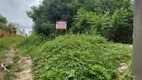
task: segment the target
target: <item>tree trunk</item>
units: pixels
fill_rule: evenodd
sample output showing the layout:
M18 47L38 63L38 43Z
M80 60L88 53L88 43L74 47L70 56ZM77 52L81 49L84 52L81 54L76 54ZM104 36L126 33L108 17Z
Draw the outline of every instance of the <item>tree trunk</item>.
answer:
M134 7L134 26L133 41L133 58L132 63L133 73L136 78L136 80L142 80L142 0L135 0Z

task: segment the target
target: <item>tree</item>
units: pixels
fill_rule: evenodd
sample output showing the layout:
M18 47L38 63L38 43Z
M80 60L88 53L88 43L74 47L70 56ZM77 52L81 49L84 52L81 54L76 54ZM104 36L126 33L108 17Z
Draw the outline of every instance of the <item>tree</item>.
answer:
M10 31L8 32L16 33L16 28L14 28L14 25L10 23L8 23L6 18L1 15L0 16L0 29Z
M6 18L1 15L0 16L0 23L7 23L7 22Z
M63 20L68 21L68 27L71 27L72 19L73 17L76 13L78 8L77 7L79 6L76 1L77 0L67 0L69 1L65 0L43 0L43 3L37 7L32 7L32 10L28 12L28 16L32 18L35 24L34 24L33 28L36 33L43 33L45 35L49 36L50 34L54 33L55 29L55 22L59 20ZM46 25L46 27L50 27L45 29L45 26L42 25ZM49 31L46 33L43 32L45 32L44 30Z
M77 11L77 15L74 17L73 21L74 20L73 24L71 25L75 26L71 28L71 31L73 31L73 33L86 33L97 32L95 31L99 29L97 28L101 27L99 26L99 22L100 20L98 14L97 16L95 12L87 12L85 9L81 8Z
M108 37L108 39L113 40L115 42L130 43L132 43L132 39L133 29L133 15L132 11L130 12L126 9L122 8L121 9L117 9L112 16L112 20L111 18L112 24L112 28L110 28L110 30L108 34L109 34Z
M33 28L35 32L39 34L41 33L47 36L54 34L55 30L55 22L60 20L67 21L68 23L68 30L73 31L73 33L77 33L96 32L107 38L108 38L108 40L116 41L117 42L129 43L132 42L132 37L133 21L132 17L133 17L133 7L131 0L88 0L47 0L43 0L42 4L41 4L37 7L32 7L32 10L28 12L27 12L29 17L33 19L34 23L34 24ZM127 36L123 36L127 34L129 35ZM128 39L128 42L126 40L126 38ZM125 39L125 40L121 40L124 39Z

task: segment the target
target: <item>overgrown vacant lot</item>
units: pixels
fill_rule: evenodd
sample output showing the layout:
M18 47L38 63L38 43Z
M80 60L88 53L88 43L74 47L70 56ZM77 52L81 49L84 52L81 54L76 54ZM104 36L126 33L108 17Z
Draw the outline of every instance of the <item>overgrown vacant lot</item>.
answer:
M24 40L19 46L20 50L19 54L28 55L32 56L33 64L34 79L37 80L133 80L131 73L131 53L132 49L129 45L114 43L106 41L105 39L99 36L81 35L66 35L64 36L60 36L53 40L47 40L39 36L32 36ZM125 64L124 68L128 66L128 68L120 70L119 68L124 67L120 64Z
M18 49L16 48L18 44L20 44L22 40L26 39L23 37L3 37L1 38L0 39L0 80L13 80L11 79L14 75L14 71L15 72L19 71L19 68L17 64L15 64L14 60L19 59L19 56L15 55L14 56L15 52L17 52Z
M0 38L0 60L3 56L4 52L4 50L7 50L13 47L16 47L19 43L20 45L21 41L25 39L24 37L3 37L5 38Z

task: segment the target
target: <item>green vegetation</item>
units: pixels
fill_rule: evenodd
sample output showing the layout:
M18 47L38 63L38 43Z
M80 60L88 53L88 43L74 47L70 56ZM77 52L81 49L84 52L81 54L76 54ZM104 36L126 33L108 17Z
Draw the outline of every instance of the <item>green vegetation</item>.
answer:
M18 36L14 37L6 37L0 38L0 63L1 65L1 60L2 60L7 57L4 55L9 53L8 52L6 52L12 48L16 48L18 44L19 45L21 42L22 41L26 38L22 37L16 37ZM5 64L8 65L6 67L9 71L10 69L10 72L6 72L5 74L5 78L4 76L5 80L11 80L11 79L14 75L14 73L20 71L19 65L16 64L17 60L18 62L20 57L19 58L19 54L17 54L13 56L15 57L13 58L15 63L9 63Z
M0 23L5 23L6 24L7 23L7 19L1 15L0 16Z
M125 43L132 43L133 22L133 4L132 0L89 0L67 0L69 1L63 0L43 0L43 2L37 7L32 7L32 10L28 12L29 17L33 19L34 23L34 24L33 28L35 33L39 34L43 34L49 37L49 36L53 36L53 35L55 32L55 25L56 21L62 20L63 21L67 21L68 23L68 31L70 31L74 33L74 34L79 33L88 33L88 31L90 35L96 33L100 34L107 39L111 41Z
M44 36L36 35L32 35L32 36L25 38L18 46L20 50L20 53L23 53L21 54L26 53L24 55L34 55L34 53L38 48L40 49L43 44L44 43L46 39L44 38L42 37ZM28 53L29 54L27 54L27 53ZM33 54L32 54L32 53L33 53Z
M47 40L46 42L45 38L38 37L34 36L32 36L24 40L19 46L21 46L19 54L20 53L24 55L29 55L31 56L33 60L33 64L34 78L36 80L82 80L115 80L119 79L123 80L133 80L133 78L131 72L131 47L128 46L130 45L118 44L106 41L105 39L99 36L81 35L77 34L79 35L70 35L60 36L53 40ZM119 72L118 70L120 63L126 63L129 67L129 68ZM27 42L29 45L28 47L26 44ZM32 39L33 40L35 41L33 43Z
M0 38L0 61L2 57L3 59L4 57L4 50L7 50L13 47L15 47L19 44L20 44L23 39L24 41L24 37L2 37L4 38Z
M0 38L0 43L1 49L5 49L3 48L7 49L12 47L16 47L17 45L21 43L21 41L22 41L26 38L23 37L18 36L14 37L6 37Z
M20 71L20 66L16 65L16 64L20 59L21 56L30 56L33 61L33 68L34 80L134 80L131 70L132 48L126 43L132 43L133 21L133 9L132 11L133 5L131 1L132 0L75 0L45 0L37 7L32 7L31 11L27 12L28 16L33 19L34 23L33 29L35 34L34 34L29 37L4 37L1 34L0 36L4 38L0 38L0 60L4 58L4 50L11 48L16 47L20 50L13 56L14 64L8 64L8 67L13 70L6 73L6 79L9 80L13 75L14 77L14 72ZM55 36L55 22L59 20L68 21L68 33L65 35L60 35L60 31L59 34L57 34L61 36ZM7 22L6 18L0 16L0 29L10 30L14 31L12 25L12 24L6 27ZM121 63L124 63L129 67L123 70L119 70ZM119 43L113 43L117 41ZM119 44L124 43L126 44Z
M16 28L14 28L14 25L10 23L11 24L8 23L6 18L1 15L0 16L0 29L8 31L12 33L16 33ZM1 37L3 37L5 35L3 34L1 35L0 36Z
M129 45L110 42L101 37L96 35L92 36L87 34L79 34L75 35L71 34L66 34L68 35L56 37L55 39L51 40L44 37L45 36L34 35L25 38L21 37L8 37L2 38L0 39L1 43L1 50L4 50L10 48L9 46L19 48L19 52L15 54L14 58L14 62L16 63L22 55L31 56L31 57L33 61L33 69L34 79L37 80L57 80L55 79L62 80L112 80L133 80L133 78L131 72L131 52L132 48ZM12 71L7 73L6 76L7 79L11 79L9 78L15 75L12 75L16 72L20 71L20 69L18 65L14 64L9 64L9 67L12 68ZM128 68L121 71L118 71L119 66L120 68L120 63L125 63L129 66Z

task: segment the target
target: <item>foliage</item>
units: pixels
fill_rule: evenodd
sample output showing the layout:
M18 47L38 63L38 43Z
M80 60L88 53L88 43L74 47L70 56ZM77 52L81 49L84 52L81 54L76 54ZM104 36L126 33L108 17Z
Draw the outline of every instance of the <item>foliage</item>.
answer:
M7 22L6 18L1 15L0 16L0 23L7 23Z
M19 54L15 54L13 58L13 59L15 63L19 61L20 59L20 55Z
M24 40L24 37L2 37L4 38L0 38L0 61L3 57L4 59L4 50L9 49L12 47L16 47L17 45L21 43L22 40Z
M131 74L127 73L131 73L130 69L126 70L122 73L118 72L119 64L121 63L132 64L128 62L132 61L131 60L131 47L128 45L119 44L115 44L111 42L107 42L104 38L98 36L80 35L66 35L64 36L60 36L55 39L51 41L46 41L41 42L36 39L40 38L38 37L33 38L38 41L36 42L34 40L29 42L30 45L24 47L24 46L23 42L20 49L20 53L31 56L33 60L33 69L35 77L35 80L57 80L55 79L62 80L109 80L116 79L116 78L129 80L133 78ZM32 36L29 38L27 38L26 41L28 44L28 40L33 39ZM35 42L35 46L34 43L34 41Z
M6 46L2 43L4 42L0 40L0 61L2 57L3 58L4 58L4 54L3 51L5 48Z
M23 41L24 39L24 37L16 36L14 37L6 37L0 38L0 45L5 46L3 48L7 49L13 47L15 47L22 42L20 41Z
M47 39L48 40L47 38L46 40L46 37L42 35L36 35L34 34L28 37L24 38L25 39L21 41L17 46L20 50L19 53L26 55L34 55L34 54L31 53L37 50L37 48L41 48L41 47L44 43ZM27 54L27 53L28 53L29 54Z
M37 35L33 35L29 37L27 37L18 45L23 47L24 46L33 46L31 45L37 46L45 40L46 39L42 37L44 36Z
M133 20L132 11L131 11L121 8L120 10L116 10L112 16L112 26L114 26L110 29L109 33L110 32L108 36L109 36L109 39L111 39L116 42L128 43L132 43L132 39L133 29Z
M47 36L53 35L55 32L55 22L59 20L67 21L68 23L68 29L69 31L73 31L73 33L88 33L88 31L91 35L94 31L95 34L96 32L107 38L109 40L117 42L128 43L132 43L132 39L133 21L133 8L132 1L130 0L116 0L118 1L110 0L86 0L67 0L69 1L63 0L43 0L43 2L37 7L32 7L32 10L28 12L29 17L33 19L34 23L35 23L33 27L34 31L38 34L41 33Z
M75 26L71 28L71 31L73 31L73 33L84 33L91 32L89 33L94 32L96 32L98 30L99 26L99 16L95 15L97 14L93 12L88 12L82 8L78 10L77 14L78 14L74 19L74 21L72 25L73 25Z
M64 20L71 21L72 16L71 18L71 16L74 14L68 6L70 5L66 4L73 1L71 0L67 0L69 1L63 0L44 0L42 4L38 7L32 7L32 11L28 12L29 17L31 17L35 23L33 29L34 29L36 33L44 33L44 35L48 36L53 33L55 32L55 24L56 20Z
M6 75L5 80L11 80L11 77L14 76L13 72L6 72L6 73L5 77Z
M1 51L4 47L5 49L5 46L2 40L0 40L0 49Z
M98 13L92 12L88 12L82 8L78 10L78 14L74 19L73 25L76 25L70 29L75 33L84 33L89 32L91 33L96 32L100 34L109 40L116 42L127 43L132 43L132 39L133 25L132 12L129 12L128 10L121 8L120 10L116 10L112 16L109 16L109 14L101 15L100 16L96 15ZM82 14L83 13L85 14Z
M21 43L22 40L24 40L24 37L14 36L16 37L6 37L0 38L0 62L6 59L3 58L7 58L5 54L8 54L6 53L9 49L17 47L17 45ZM5 75L4 78L4 80L11 80L11 79L14 75L15 72L20 71L20 69L18 65L14 63L7 63L6 66L7 69L11 71L4 72L6 73L2 74ZM16 62L19 60L19 56L17 55L16 54L13 58L15 63Z
M14 25L10 23L8 23L6 18L1 15L0 16L0 29L10 31L8 32L16 33L16 28L14 28ZM4 36L2 35L4 34L0 35L0 36Z

